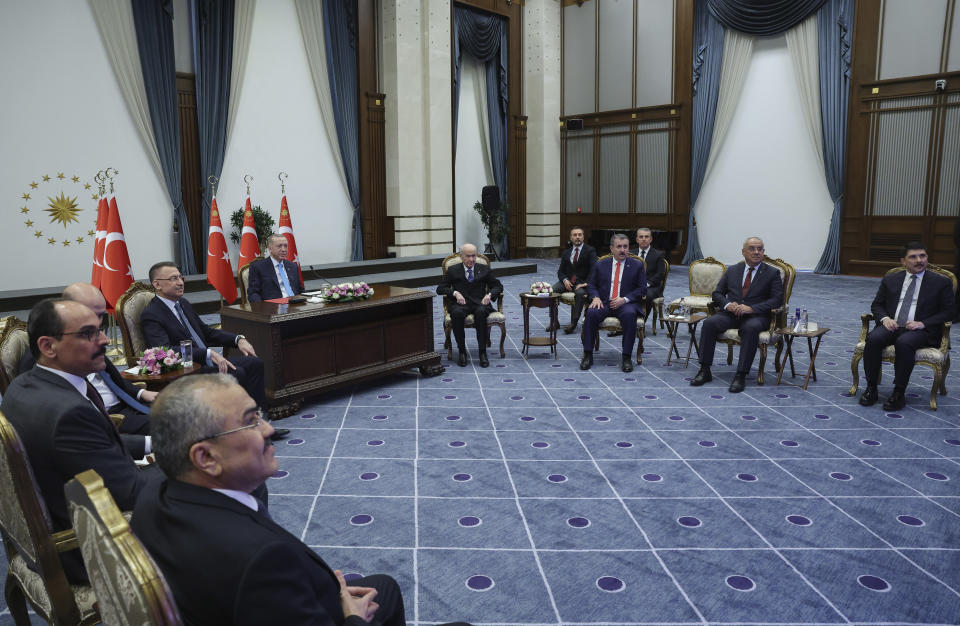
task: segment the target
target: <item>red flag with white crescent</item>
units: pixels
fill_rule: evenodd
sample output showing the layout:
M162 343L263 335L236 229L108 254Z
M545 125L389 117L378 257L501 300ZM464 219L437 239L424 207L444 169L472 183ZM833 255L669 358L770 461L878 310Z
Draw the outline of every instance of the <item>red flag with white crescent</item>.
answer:
M91 283L99 289L101 285L103 270L103 249L105 244L107 220L109 211L108 202L105 196L99 199L98 205L94 246L93 262Z
M206 261L207 282L217 290L228 304L234 302L237 297L237 289L233 274L232 268L215 196L212 200L208 236L208 251Z
M244 219L241 232L240 251L238 265L238 271L245 265L254 261L260 256L260 248L257 236L249 195L245 202Z
M114 196L109 199L109 211L106 226L106 233L103 246L102 275L100 288L106 300L110 311L114 310L117 300L133 282L133 273L117 204Z
M286 196L284 195L281 202L280 218L278 223L279 231L287 240L288 244L288 259L297 265L301 284L304 284L300 260L297 249L287 202Z

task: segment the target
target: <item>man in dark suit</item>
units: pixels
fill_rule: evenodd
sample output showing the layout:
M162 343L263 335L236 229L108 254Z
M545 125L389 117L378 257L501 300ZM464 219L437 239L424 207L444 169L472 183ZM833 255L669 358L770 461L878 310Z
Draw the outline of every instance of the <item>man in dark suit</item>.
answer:
M641 227L636 230L636 240L637 246L636 250L631 252L645 261L647 291L643 301L643 309L645 313L649 311L654 300L662 295L666 273L666 260L663 253L652 247L652 231L646 227Z
M618 316L623 330L621 368L625 372L633 371L632 352L636 336L636 320L641 313L640 304L646 292L646 279L643 264L639 261L629 257L629 238L622 234L615 234L611 239L610 250L612 257L596 262L589 276L587 290L592 299L586 314L582 338L584 351L580 366L580 370L589 370L593 363L593 350L599 325L608 316Z
M124 378L110 360L106 357L104 370L90 373L86 377L99 393L109 414L122 414L125 419L119 427L122 439L134 459L139 459L150 452L149 427L149 405L155 398L158 392L137 388ZM105 300L100 290L89 283L82 282L69 285L62 294L63 299L79 302L91 309L100 321L102 329L106 326L107 316ZM33 368L36 362L31 351L26 351L21 359L19 370L21 374Z
M221 375L198 375L178 379L161 393L150 416L157 461L166 476L138 500L131 526L163 572L186 623L210 625L309 624L405 624L403 603L398 584L388 575L373 575L346 583L340 571L333 569L301 540L273 521L257 499L249 495L278 469L270 437L273 428L263 420L259 406L232 378Z
M435 292L447 299L453 331L458 349L458 365L464 367L467 363L467 352L465 346L465 318L469 315L473 315L479 350L479 365L485 368L490 365L486 352L488 334L487 317L493 312L492 301L498 297L503 289L502 284L494 275L491 268L485 264L477 264L477 248L472 244L466 243L461 246L460 255L462 262L448 268Z
M553 291L559 293L574 292L574 304L569 325L563 329L566 334L571 334L576 330L587 296L587 281L593 266L596 262L597 256L595 249L588 244L584 243L584 232L581 227L577 226L570 229L570 245L561 255L560 265L557 273L559 281L553 285Z
M37 362L35 367L15 378L4 395L0 408L13 425L23 443L42 496L50 513L54 531L69 529L71 525L63 490L64 484L78 473L92 468L98 472L119 507L124 510L132 509L138 494L157 471L139 471L107 413L101 397L86 376L104 370L108 340L102 331L100 319L90 308L78 302L56 299L48 299L35 304L27 321L30 350ZM88 580L78 550L61 553L66 575L71 582L80 583Z
M905 390L915 363L915 353L918 348L940 345L944 322L953 319L955 306L952 282L947 278L927 269L928 257L924 245L919 242L908 242L904 248L901 262L907 271L887 275L883 278L870 309L878 325L867 335L863 356L863 364L867 386L858 402L864 406L870 406L878 400L877 386L880 374L882 352L888 345L896 345L894 389L883 405L885 411L899 410L905 406Z
M731 394L744 391L746 377L750 370L759 342L759 334L769 326L769 312L783 304L784 295L782 278L777 270L763 263L764 249L763 241L757 237L750 237L745 241L742 251L744 261L731 266L725 272L713 293L713 300L718 312L703 322L701 333L700 354L701 369L691 381L691 386L700 386L712 380L711 366L714 357L716 338L730 328L738 328L741 344L736 373L729 387Z
M251 344L243 336L212 328L203 322L183 296L185 280L176 265L171 262L158 262L150 268L149 277L157 295L141 313L141 327L148 346L178 346L182 340L192 340L194 360L204 365L202 373L218 372L232 374L262 408L266 406L264 386L264 365ZM228 359L209 347L235 346L243 355ZM282 429L286 432L276 431L282 436L288 434L288 430Z
M292 297L304 291L298 265L286 259L288 252L288 243L286 237L280 234L272 234L268 239L268 246L269 256L252 262L249 269L249 282L247 290L247 295L250 302Z

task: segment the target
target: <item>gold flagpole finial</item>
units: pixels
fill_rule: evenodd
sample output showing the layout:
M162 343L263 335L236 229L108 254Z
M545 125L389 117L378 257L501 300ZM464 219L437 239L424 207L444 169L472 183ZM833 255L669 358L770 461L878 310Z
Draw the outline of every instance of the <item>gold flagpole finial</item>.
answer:
M289 175L285 172L281 171L278 175L278 179L280 180L281 186L281 192L283 196L285 193L285 182Z
M250 194L250 185L254 178L252 175L246 174L243 179L245 184L246 184L246 191L248 197Z
M216 186L219 180L219 178L211 174L208 178L208 182L211 187L211 193L214 198L216 195Z
M109 179L110 183L110 193L114 195L114 178L120 173L116 168L108 167L105 171L105 176Z

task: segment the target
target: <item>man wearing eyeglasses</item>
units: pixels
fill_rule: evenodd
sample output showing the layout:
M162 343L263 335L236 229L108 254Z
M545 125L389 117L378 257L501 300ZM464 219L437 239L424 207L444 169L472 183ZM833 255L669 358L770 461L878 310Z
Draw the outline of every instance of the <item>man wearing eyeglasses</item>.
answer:
M177 266L171 262L158 262L150 268L149 277L157 296L146 306L141 315L141 327L148 346L178 346L183 339L193 341L194 358L204 365L200 373L228 373L234 376L261 408L266 406L264 386L264 364L244 336L212 328L203 322L184 296L184 279ZM228 358L209 348L235 346L242 355ZM290 432L285 428L278 432L276 438L281 438Z
M89 374L103 371L106 363L105 355L108 339L101 329L100 319L90 308L79 302L60 299L46 299L33 306L28 321L29 348L36 361L36 366L14 379L4 396L0 408L16 429L28 455L34 475L51 517L54 531L69 529L71 525L63 490L64 484L78 473L93 468L101 477L121 510L132 510L137 495L152 475L160 477L154 469L139 471L107 412L102 398L87 378ZM71 582L85 582L87 578L78 550L61 553L66 575Z

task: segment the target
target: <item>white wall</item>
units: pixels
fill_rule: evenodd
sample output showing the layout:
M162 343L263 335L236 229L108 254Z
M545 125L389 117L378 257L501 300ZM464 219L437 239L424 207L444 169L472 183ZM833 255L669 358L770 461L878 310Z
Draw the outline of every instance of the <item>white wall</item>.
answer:
M111 166L119 170L117 198L135 276L142 277L156 259L173 257L172 234L172 212L165 189L149 161L129 116L87 3L74 0L36 0L29 2L4 2L0 14L0 82L5 88L0 103L0 132L3 148L0 158L0 223L5 241L5 258L23 261L0 273L0 290L58 286L90 278L93 243L86 231L92 230L96 216L95 188L82 189L99 170ZM50 222L47 198L61 194L77 198L79 221L64 225ZM50 236L57 240L52 246L46 242ZM64 180L56 179L57 172L64 172ZM37 231L44 233L42 239L32 236ZM30 182L38 183L38 189L30 189ZM24 192L32 195L30 200L22 199ZM33 220L33 229L23 222ZM46 173L51 181L41 180ZM24 205L30 212L21 214ZM78 184L70 179L79 176Z
M480 123L476 102L475 75L484 73L484 65L465 54L462 58L455 169L455 211L456 215L455 248L466 242L475 244L482 253L488 240L488 235L480 217L472 206L481 199L482 186L495 184L492 180L488 180L483 159Z
M814 269L824 248L833 207L822 171L818 165L799 105L797 86L785 40L784 36L756 40L752 60L729 132L705 181L695 209L700 245L705 256L713 256L726 263L740 261L743 239L755 235L763 237L768 256L783 258L799 269Z
M224 214L224 225L227 230L228 215L245 202L244 174L254 176L251 192L252 204L258 204L278 221L281 193L278 172L288 173L287 197L301 263L306 265L349 261L352 230L352 208L346 191L338 176L322 123L294 5L292 0L272 0L257 3L251 34L250 50L233 133L228 142L218 195L218 204ZM235 265L239 248L231 248Z

